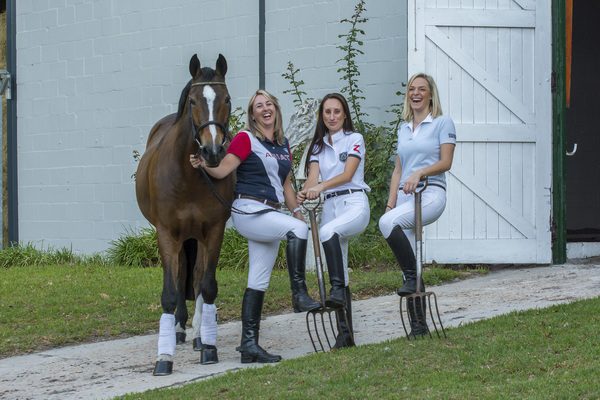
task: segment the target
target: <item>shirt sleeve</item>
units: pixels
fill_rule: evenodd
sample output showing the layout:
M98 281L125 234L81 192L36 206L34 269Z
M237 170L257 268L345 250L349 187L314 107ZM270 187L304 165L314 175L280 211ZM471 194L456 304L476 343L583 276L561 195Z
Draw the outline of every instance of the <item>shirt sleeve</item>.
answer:
M347 155L350 156L358 157L359 159L363 159L365 155L365 150L366 152L365 146L364 139L362 135L358 133L354 133L352 142L350 140L350 145L347 151Z
M251 152L251 144L250 139L247 132L241 130L233 139L228 148L227 151L228 154L232 154L238 157L242 162L247 159Z
M452 144L456 144L456 131L455 126L451 118L443 116L440 124L438 133L439 137L439 144L445 144L447 143Z
M312 151L310 155L309 162L319 162L318 154L314 154L317 150L317 146L313 146L313 147Z

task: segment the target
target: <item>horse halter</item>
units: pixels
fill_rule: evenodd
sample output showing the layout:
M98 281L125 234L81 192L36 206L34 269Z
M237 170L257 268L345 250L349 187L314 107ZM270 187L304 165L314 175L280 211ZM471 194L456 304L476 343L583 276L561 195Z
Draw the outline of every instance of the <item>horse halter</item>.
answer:
M199 139L199 132L206 127L212 125L219 127L224 134L225 139L224 142L230 141L229 132L229 119L231 112L231 103L229 103L229 109L227 119L227 123L224 125L219 122L214 120L210 120L200 124L197 128L195 124L192 115L192 109L191 98L189 101L188 113L190 118L192 130L193 139L197 142L200 151L204 148ZM202 81L200 82L192 83L191 86L210 85L227 85L223 82L214 82Z

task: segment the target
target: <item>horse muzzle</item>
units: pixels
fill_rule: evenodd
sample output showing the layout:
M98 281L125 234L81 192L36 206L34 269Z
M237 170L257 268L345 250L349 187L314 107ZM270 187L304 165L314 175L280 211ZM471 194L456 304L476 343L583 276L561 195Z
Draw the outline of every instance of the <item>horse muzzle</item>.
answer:
M217 167L226 154L226 148L222 145L210 145L208 146L203 146L200 152L202 158L206 161L206 165L212 168Z

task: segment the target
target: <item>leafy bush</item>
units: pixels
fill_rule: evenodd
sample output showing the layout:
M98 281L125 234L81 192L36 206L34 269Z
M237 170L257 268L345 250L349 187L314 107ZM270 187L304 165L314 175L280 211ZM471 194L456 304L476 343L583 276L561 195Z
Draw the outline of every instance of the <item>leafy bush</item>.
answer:
M157 234L155 228L142 228L138 233L130 229L125 235L118 239L111 242L111 246L107 251L109 260L113 263L118 265L148 267L160 265L160 258L157 243Z
M108 251L108 257L111 262L118 265L146 267L161 266L161 262L158 247L156 230L151 227L143 228L138 232L132 231L127 232L123 237L111 242L111 246ZM230 228L225 230L223 244L221 250L219 264L219 268L235 270L242 270L248 268L248 248L246 239L239 234L235 229ZM285 241L280 246L279 253L275 268L285 268Z
M67 248L56 249L50 248L45 250L37 248L31 243L10 246L4 249L0 250L0 268L21 267L48 265L64 265L87 264L93 263L102 264L106 262L100 255L88 256L81 256L73 254L72 250Z

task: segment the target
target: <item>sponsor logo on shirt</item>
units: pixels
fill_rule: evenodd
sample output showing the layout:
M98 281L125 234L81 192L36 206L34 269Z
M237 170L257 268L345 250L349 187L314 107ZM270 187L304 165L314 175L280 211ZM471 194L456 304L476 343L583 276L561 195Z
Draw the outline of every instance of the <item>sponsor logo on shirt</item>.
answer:
M347 152L344 152L339 154L339 160L343 162L345 162L346 161L348 156Z
M353 150L353 151L359 153L360 155L360 145L354 145Z
M289 154L280 154L267 152L266 154L265 152L265 157L268 158L270 157L275 159L289 161L290 159L290 158Z

